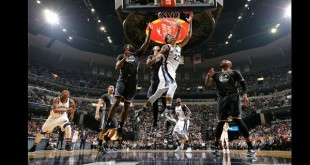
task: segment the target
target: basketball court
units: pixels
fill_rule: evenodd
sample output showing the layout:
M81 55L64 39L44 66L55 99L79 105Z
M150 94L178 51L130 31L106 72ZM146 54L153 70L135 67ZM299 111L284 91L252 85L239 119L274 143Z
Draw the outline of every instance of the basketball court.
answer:
M220 158L213 155L211 150L193 150L192 152L188 153L184 151L174 152L174 150L129 150L123 149L116 151L110 151L104 155L94 150L76 150L72 151L60 150L39 150L33 153L28 153L28 165L35 165L47 164L56 165L114 165L128 165L157 164L185 165L190 164L200 165L205 164L221 164L225 165L238 164L292 164L291 151L257 151L256 157L247 157L246 154L247 150L232 150L228 153L223 154L222 151Z
M211 39L223 7L223 0L138 0L115 0L115 10L118 16L119 20L123 26L123 31L127 41L136 46L140 46L144 42L146 34L150 31L147 26L148 21L153 23L153 31L150 39L156 44L165 44L163 40L164 36L168 33L174 35L177 21L181 23L183 32L177 40L182 41L182 37L186 34L188 25L186 21L189 11L194 13L193 19L192 36L189 42L189 47L197 46ZM38 150L32 153L28 153L28 165L35 165L47 164L60 165L75 165L79 164L92 165L117 165L156 164L181 164L225 164L223 165L238 164L292 164L291 151L257 151L256 156L252 157L246 157L247 150L230 150L230 153L221 153L221 156L217 157L213 155L211 150L194 150L191 152L168 150L132 150L123 149L115 151L112 150L105 154L100 153L95 150L76 150L72 151L60 150Z

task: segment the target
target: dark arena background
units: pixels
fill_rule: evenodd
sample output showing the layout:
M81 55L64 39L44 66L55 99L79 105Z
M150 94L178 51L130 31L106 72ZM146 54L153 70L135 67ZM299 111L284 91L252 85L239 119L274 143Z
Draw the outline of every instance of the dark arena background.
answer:
M85 147L80 146L81 139L78 138L73 151L67 151L58 143L59 131L55 129L43 137L35 152L28 152L28 165L46 164L59 165L67 165L153 164L251 164L292 164L292 128L291 105L292 101L291 34L290 0L192 0L187 4L180 0L176 0L176 8L170 9L160 7L161 0L114 0L28 0L28 150L33 146L36 135L40 133L43 125L49 116L53 98L60 96L60 92L65 89L70 90L70 97L76 102L76 110L71 124L72 134L76 131L80 134L86 130L87 136ZM193 11L193 34L187 45L182 50L182 60L176 72L177 87L172 106L176 105L176 98L181 98L183 104L187 105L192 112L188 131L192 151L183 150L175 152L177 146L173 141L171 135L166 135L166 125L161 101L159 102L158 127L157 133L152 131L153 115L151 108L135 119L135 113L147 100L147 92L150 85L151 69L146 64L146 57L152 53L150 48L161 43L151 41L145 55L141 57L138 72L138 83L135 97L123 127L124 135L123 139L109 144L106 153L98 152L99 121L95 120L95 113L98 100L107 90L108 85L115 85L120 72L115 70L116 56L123 53L123 46L129 42L138 49L145 39L147 23L158 19L158 11L183 12L179 18L184 20L187 11ZM239 132L238 126L229 120L229 153L220 148L221 156L213 156L216 119L216 86L206 87L204 82L207 73L211 67L220 71L219 63L225 59L231 60L234 69L241 72L248 87L249 106L242 106L242 118L249 130L256 155L252 157L247 156L247 145ZM116 110L117 119L122 108Z

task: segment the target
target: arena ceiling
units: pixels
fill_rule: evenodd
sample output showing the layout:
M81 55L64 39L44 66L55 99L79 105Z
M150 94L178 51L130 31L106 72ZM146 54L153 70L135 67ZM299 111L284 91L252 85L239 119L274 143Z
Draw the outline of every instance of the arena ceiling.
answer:
M115 2L111 0L41 0L39 5L36 0L28 0L28 31L32 36L44 36L50 38L49 42L44 45L48 49L53 49L53 45L55 41L63 43L79 50L89 52L111 56L115 57L120 52L123 45L128 42L123 33L122 24L117 15L115 8ZM214 58L235 52L252 48L263 46L291 34L291 20L283 17L286 7L292 1L288 0L224 0L223 7L212 37L206 42L198 46L197 44L186 47L183 55L188 56L194 53L202 53L207 58ZM56 25L52 25L45 23L42 14L43 10L47 8L52 9L58 12L60 19L60 23ZM275 35L270 33L271 28L277 26L279 24L278 31ZM90 11L89 3L95 8L95 14ZM100 25L105 27L106 32L99 31ZM36 46L28 39L28 45ZM109 36L113 43L107 41ZM232 38L228 39L229 34L232 34ZM68 40L70 35L74 39ZM239 15L243 18L238 19ZM66 32L62 31L65 27ZM228 40L228 44L224 43ZM100 18L100 23L97 22Z

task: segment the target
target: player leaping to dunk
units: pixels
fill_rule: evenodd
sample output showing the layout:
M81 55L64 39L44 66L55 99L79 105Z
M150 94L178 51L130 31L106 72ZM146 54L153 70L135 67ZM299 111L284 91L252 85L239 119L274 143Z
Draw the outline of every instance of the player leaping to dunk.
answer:
M164 92L167 92L166 97L166 102L165 117L169 120L176 121L172 119L171 118L171 113L172 107L171 107L174 94L177 87L177 84L175 79L176 77L176 71L179 65L181 53L181 48L185 46L191 37L192 33L192 24L193 12L190 12L190 16L187 20L189 24L189 29L187 35L181 43L179 44L176 43L178 37L180 33L181 28L181 24L177 21L176 23L177 23L178 30L175 36L171 34L167 34L164 39L166 43L156 55L155 59L156 57L159 61L162 57L164 58L163 63L160 68L158 74L159 79L160 81L157 89L155 93L149 98L147 102L143 107L144 108L139 110L145 111L146 108L151 107L154 102L160 97L161 97Z

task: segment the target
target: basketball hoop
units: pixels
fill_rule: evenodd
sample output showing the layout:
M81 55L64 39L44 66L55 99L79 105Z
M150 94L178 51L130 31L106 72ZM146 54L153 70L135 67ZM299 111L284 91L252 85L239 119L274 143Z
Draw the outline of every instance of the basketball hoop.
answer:
M158 19L162 21L163 22L167 22L171 25L169 26L176 27L177 23L179 20L180 16L180 12L158 12L157 15L158 15Z

